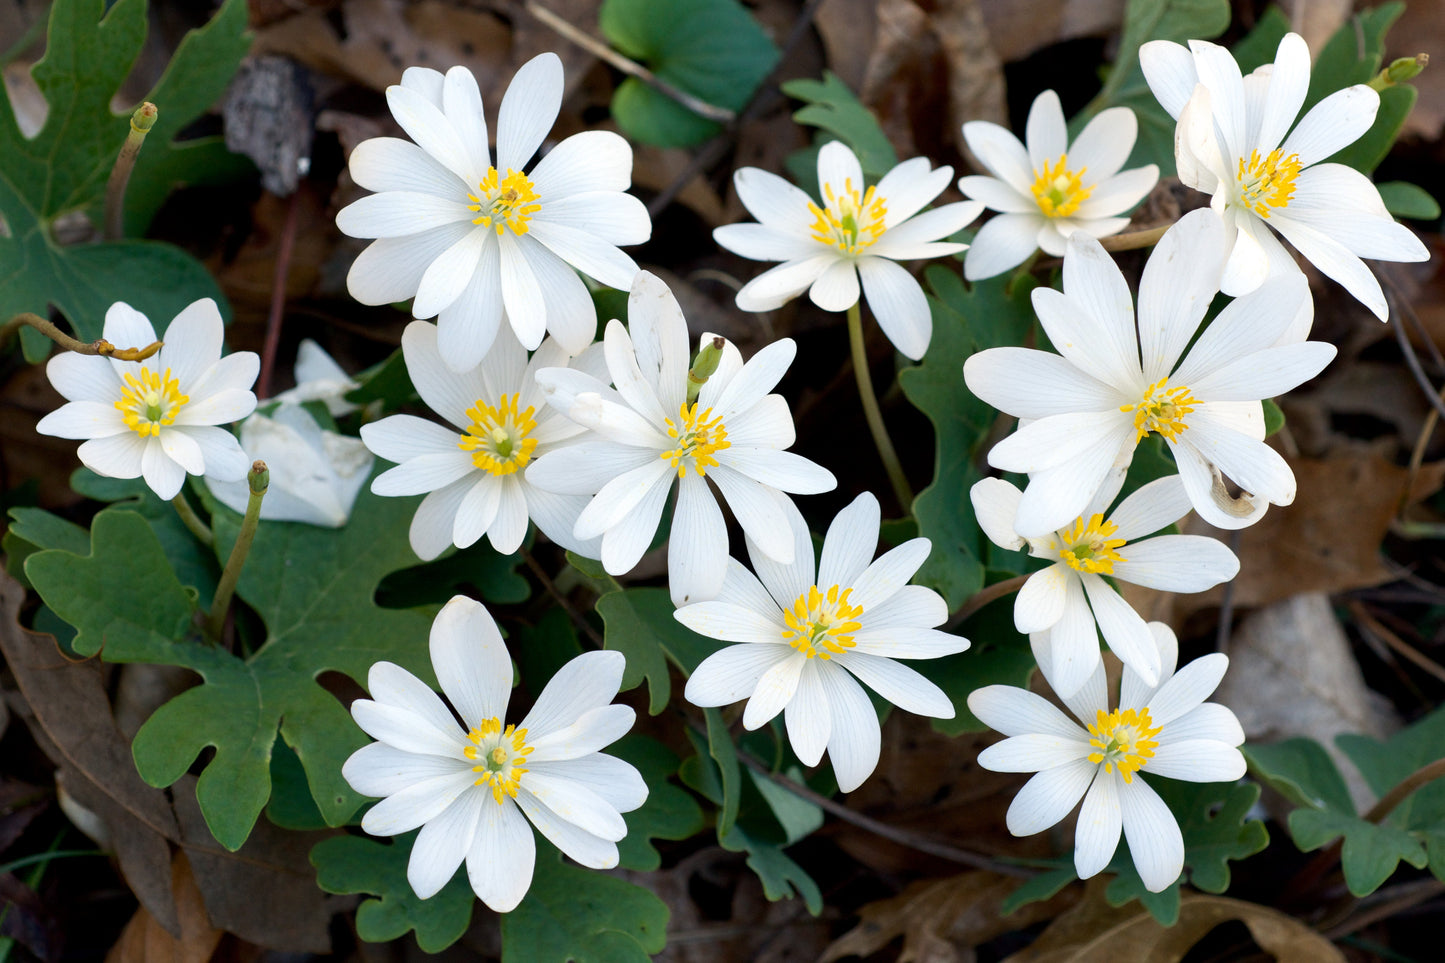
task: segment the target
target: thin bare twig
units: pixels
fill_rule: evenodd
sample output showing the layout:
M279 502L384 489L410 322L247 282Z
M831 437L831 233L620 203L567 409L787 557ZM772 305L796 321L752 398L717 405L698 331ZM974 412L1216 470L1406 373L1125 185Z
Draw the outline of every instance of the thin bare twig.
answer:
M260 372L256 389L257 396L262 399L270 397L272 380L279 343L285 303L287 281L297 228L300 193L299 188L289 199L274 269L272 294L269 308L266 333L262 351Z
M1364 605L1356 600L1350 600L1347 604L1352 614L1362 626L1400 655L1441 681L1445 681L1445 668L1407 643L1372 615Z
M988 604L1021 588L1032 573L1026 573L988 586L971 596L957 612L953 614L943 628L946 630L952 630Z
M33 313L24 312L14 316L0 328L0 351L5 350L11 338L15 336L23 326L34 328L65 349L83 355L110 357L127 361L142 361L156 354L164 344L160 341L156 341L145 347L117 348L103 338L89 343L80 341L60 330L54 323Z
M1413 346L1406 334L1403 325L1397 323L1390 325L1412 376L1419 386L1434 410L1440 415L1445 416L1445 402L1440 393L1431 383L1422 366ZM1381 271L1378 276L1384 283L1384 288L1388 303L1398 312L1413 314L1413 308L1401 294L1389 273Z
M600 649L605 648L604 639L596 630L560 591L545 570L524 546L519 549L525 563L544 589L582 632Z
M1215 652L1227 653L1231 636L1233 611L1235 600L1236 579L1231 579L1225 583L1219 614L1219 621L1216 632L1215 645ZM1242 530L1233 530L1229 537L1229 549L1238 557L1242 536Z
M1099 238L1100 245L1107 251L1115 252L1139 249L1155 245L1173 224L1167 224L1155 228Z

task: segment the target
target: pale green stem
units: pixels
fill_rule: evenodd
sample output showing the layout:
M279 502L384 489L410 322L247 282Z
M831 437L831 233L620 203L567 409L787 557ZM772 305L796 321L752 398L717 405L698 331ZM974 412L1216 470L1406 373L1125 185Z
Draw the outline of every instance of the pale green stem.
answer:
M186 499L184 492L180 492L172 499L172 503L182 521L190 532L204 545L209 547L215 542L212 532L203 520L199 517Z
M129 131L116 160L107 183L104 220L104 236L106 240L118 240L124 236L124 199L129 180L137 158L146 137L156 121L158 111L154 104L146 102L136 109L131 118Z
M246 510L237 539L221 576L206 624L206 634L212 639L217 641L221 639L231 600L257 530L262 502L269 482L269 474L265 462L255 461L248 477L250 492Z
M904 473L883 419L872 383L863 335L860 304L856 303L847 311L847 322L853 367L866 420L896 498L905 514L910 512L914 495Z

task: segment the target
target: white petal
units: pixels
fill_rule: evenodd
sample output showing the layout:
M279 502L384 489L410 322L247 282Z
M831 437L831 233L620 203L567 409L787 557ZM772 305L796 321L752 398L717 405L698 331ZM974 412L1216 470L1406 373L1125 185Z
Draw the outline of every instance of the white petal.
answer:
M92 355L83 355L73 352L60 352L49 359L46 368L46 375L52 386L68 401L77 402L84 401L112 407L123 387L108 359Z
M454 452L419 455L373 479L371 489L374 494L390 497L417 495L435 491L478 471L468 454L458 449Z
M827 747L840 791L849 792L861 785L877 766L881 747L881 731L873 705L862 688L847 672L823 666L818 673L829 705L831 724Z
M863 492L833 518L825 535L818 571L818 584L825 588L832 585L849 586L854 584L871 562L877 545L881 514L878 500L869 492Z
M757 683L746 704L742 723L747 730L754 730L769 722L791 702L798 689L801 674L810 661L800 654L790 650L787 657L775 661L759 675Z
M532 830L519 808L507 797L499 806L486 798L481 806L472 844L466 855L468 879L473 890L488 908L499 913L511 911L520 903L530 885L535 865L535 841Z
M1195 334L1218 288L1222 264L1224 226L1216 214L1206 209L1188 214L1167 231L1154 250L1144 268L1139 291L1139 336L1142 348L1144 382L1151 384L1174 369L1179 358Z
M760 312L773 311L811 287L830 266L839 262L833 253L822 253L803 259L790 260L768 270L745 285L738 293L736 300L738 308L745 311Z
M408 860L407 880L419 898L426 899L436 894L448 883L462 862L472 843L483 800L480 793L469 793L458 797L437 816L426 822L414 843Z
M982 750L977 757L978 765L995 772L1035 772L1083 759L1093 751L1083 730L1076 728L1071 736L1036 733L1027 733L1009 737Z
M1215 539L1198 536L1176 535L1153 538L1128 546L1126 550L1128 561L1114 564L1114 574L1119 580L1163 591L1180 592L1200 592L1234 578L1239 569L1238 559L1226 545Z
M159 438L153 437L148 439L141 453L141 473L147 484L157 496L165 500L173 499L180 491L185 479L186 473L184 468L165 453Z
M657 459L625 473L606 483L579 516L574 532L579 539L596 537L613 528L651 496L656 499L655 491L661 489L664 493L671 488L672 468L667 462Z
M885 627L873 627L870 612L859 617L864 627L854 634L855 652L889 658L926 659L937 658L965 651L970 643L967 639L929 627L893 625ZM898 594L902 594L915 587L906 585ZM885 606L890 605L899 595L895 595Z
M564 84L562 63L555 53L546 52L531 59L516 72L503 97L499 110L497 137L497 169L502 170L514 169L520 171L536 151L551 128L560 107Z
M1117 847L1122 826L1122 816L1119 795L1121 781L1116 773L1101 772L1097 775L1084 798L1076 828L1074 860L1077 873L1082 880L1094 876L1108 865Z
M1093 117L1068 147L1069 169L1077 170L1082 167L1086 170L1088 181L1097 185L1113 177L1120 171L1133 149L1137 135L1137 120L1133 111L1124 107L1114 107L1102 111Z
M1067 816L1081 800L1098 770L1098 766L1084 758L1073 762L1041 771L1029 779L1016 795L1006 814L1006 825L1010 832L1017 836L1031 835L1055 825Z
M601 838L558 816L531 795L524 785L518 795L517 802L536 828L560 850L575 861L590 868L608 869L616 866L619 858L615 842Z
M931 551L931 542L925 538L915 538L886 552L869 565L853 584L852 604L863 608L865 612L891 597L910 580L927 559Z
M537 193L551 201L586 192L617 192L626 190L630 187L633 156L630 144L615 132L602 130L587 130L569 136L548 151L537 163L529 176Z
M858 260L857 269L868 304L884 333L898 350L910 359L920 360L926 351L932 334L932 320L928 304L921 287L908 271L892 261L879 257L865 257Z
M1177 118L1192 94L1198 81L1192 56L1187 48L1177 43L1161 40L1144 43L1139 50L1139 61L1147 82L1155 96L1171 117Z
M164 344L154 366L168 368L184 390L189 390L207 369L221 357L224 325L215 302L209 298L203 298L192 303L182 310L168 326L164 335Z
M1309 49L1302 37L1290 32L1279 43L1270 74L1268 90L1258 132L1252 141L1263 156L1276 147L1294 122L1305 99L1308 90L1311 70Z
M1156 726L1166 726L1175 719L1198 706L1217 688L1228 666L1228 658L1220 653L1212 653L1193 661L1183 667L1173 676L1161 684L1150 700L1148 707Z
M765 484L747 477L723 462L709 470L708 476L717 486L720 493L745 533L751 550L755 545L763 554L786 564L794 559L793 550L794 546L786 521L786 511L782 505L789 501L786 496Z
M939 687L918 672L891 659L852 651L836 654L831 661L848 669L861 681L897 707L924 716L947 719L955 717L955 710L951 700Z
M407 237L465 221L470 229L471 213L461 200L408 191L390 191L362 197L337 213L337 227L342 233L355 238L387 238Z
M1098 219L1113 218L1133 208L1149 194L1159 180L1159 170L1154 164L1118 173L1096 185L1088 198L1080 204L1073 219L1081 224L1079 228L1096 237L1114 233L1125 225L1113 226L1095 225Z
M1188 741L1210 741L1234 747L1241 745L1245 740L1245 735L1237 718L1231 710L1220 704L1206 702L1178 717L1159 735L1158 741L1161 748Z
M1189 499L1177 474L1149 482L1124 499L1116 509L1108 514L1108 521L1116 525L1115 536L1130 542L1154 533L1183 518L1189 511Z
M627 825L618 812L591 789L562 775L555 775L546 771L531 770L522 777L529 793L561 819L592 835L614 842L626 836Z
M970 121L963 125L962 130L967 146L990 171L1023 195L1030 196L1032 183L1034 179L1033 165L1023 144L1008 130L996 124L984 121Z
M38 433L66 439L80 439L105 438L130 431L126 422L114 403L117 392L108 402L83 400L70 402L43 417L35 427ZM58 357L81 357L78 355L62 355Z
M430 658L438 680L444 693L468 725L475 726L488 719L504 717L512 685L512 665L504 643L493 619L484 606L459 594L448 602L434 620L430 634Z
M594 753L616 741L629 731L635 721L635 712L631 707L623 705L604 705L583 713L571 726L551 732L540 739L531 739L534 752L528 759L533 762L562 761L574 759Z
M794 697L788 702L785 714L786 729L793 751L806 766L818 765L830 739L833 719L827 694L819 677L818 659L804 659Z
M588 756L559 763L532 763L528 771L567 779L586 787L619 812L629 812L641 806L649 794L647 786L637 769L625 761L603 753L596 753Z
M473 787L475 777L470 768L410 785L387 797L367 811L362 820L362 829L373 835L395 835L410 831L437 817L464 793Z
M1014 611L1015 628L1020 632L1029 633L1044 631L1053 627L1064 616L1066 600L1072 582L1077 580L1069 568L1060 562L1036 572L1028 577L1016 596Z
M1193 739L1161 744L1145 765L1149 774L1193 782L1233 782L1245 776L1247 766L1243 756L1237 748L1221 741L1210 739Z
M530 350L538 346L545 335L547 325L546 298L525 251L526 244L537 242L516 238L508 232L498 236L499 260L503 306L519 341Z
M1086 686L1100 664L1098 637L1095 619L1086 599L1082 579L1075 577L1067 578L1063 615L1048 632L1050 662L1048 666L1040 665L1045 678L1060 697L1068 700Z
M533 707L518 727L527 730L533 744L576 723L590 712L608 705L619 689L626 660L619 651L589 651L571 659L549 680Z
M803 237L809 237L814 217L809 210L812 200L806 193L776 174L755 167L744 167L735 171L733 181L739 199L750 214L760 222L779 231ZM745 256L752 256L740 251L734 251Z
M1081 578L1092 610L1100 631L1112 651L1148 684L1156 684L1160 677L1159 654L1151 632L1141 616L1100 577L1094 574L1084 574Z
M446 745L459 746L463 744L452 714L433 690L410 672L390 662L380 661L373 665L368 674L367 687L376 703L382 706L401 711L445 736ZM383 726L389 721L407 721L394 713L381 713L379 717ZM402 748L407 748L384 735L371 733L374 737ZM431 734L422 732L424 738L431 739ZM422 747L414 751L429 751Z
M1360 138L1373 125L1380 101L1378 93L1366 85L1357 84L1330 94L1309 110L1280 147L1285 156L1298 153L1301 167L1307 167L1332 155Z
M352 753L341 769L343 776L355 791L363 795L377 797L389 796L421 781L462 771L470 772L471 761L433 755L410 753L380 742L373 742Z
M610 481L629 471L659 462L658 452L622 446L612 442L584 442L548 452L527 466L526 477L528 483L544 490L564 494L594 494Z
M779 491L795 494L815 494L831 490L836 487L837 481L833 474L823 467L796 453L765 448L752 448L734 446L718 454L720 465L748 478ZM717 477L714 468L708 477Z
M850 260L835 258L818 277L809 290L809 295L814 304L825 310L839 312L844 311L858 303L860 295L860 287L855 263Z
M1049 735L1068 740L1087 739L1085 732L1054 705L1039 695L1019 687L1002 685L990 685L975 690L968 695L969 710L988 726L1007 736L1018 736L1032 733Z
M780 609L791 608L796 600L814 584L816 572L813 542L806 522L790 499L778 503L786 521L783 531L791 536L791 561L783 562L768 554L749 537L747 546L753 569Z
M467 184L479 182L484 171L476 169L474 160L439 105L412 87L404 85L393 85L386 90L387 102L393 116L406 133L427 153Z
M1141 779L1136 778L1118 789L1124 831L1134 864L1147 889L1153 892L1161 892L1177 880L1183 868L1184 844L1179 827L1168 807L1152 788Z
M475 230L470 232L436 258L422 275L413 305L413 315L420 319L431 318L454 303L466 289L473 279L490 236L487 231Z
M348 165L352 178L359 186L374 192L402 191L433 194L439 197L454 199L462 198L471 186L414 143L395 137L377 137L368 139L357 145L348 158Z
M674 606L679 606L716 597L721 590L727 567L727 527L720 508L704 478L696 475L680 478L668 551L669 589Z
M656 533L667 497L672 487L670 479L664 478L652 487L634 509L602 535L600 557L607 572L615 576L626 574L635 566L649 547ZM579 526L582 520L579 514Z
M1037 203L1030 194L1020 192L1004 181L997 178L980 175L971 175L960 178L958 188L965 196L980 201L990 209L1006 213L1037 214L1040 210Z
M411 236L378 238L365 248L352 264L347 275L348 292L361 304L382 305L409 299L416 294L424 271L437 256L475 228L468 221L459 221Z
M1039 248L1038 235L1045 221L1041 213L1005 213L994 216L979 229L967 253L965 264L965 278L971 282L996 276L1021 264Z
M998 478L985 478L974 484L970 490L970 497L976 520L985 535L995 544L1009 550L1017 550L1025 545L1025 540L1016 534L1013 525L1022 493L1013 484Z
M765 224L745 223L721 226L713 230L713 238L718 245L743 257L761 261L785 261L797 258L806 258L817 252L817 242L807 236L786 232Z
M760 678L778 663L795 654L791 647L784 645L741 644L727 647L707 657L688 678L684 694L686 699L694 705L705 707L727 705L750 697L757 688Z
M639 270L634 260L614 244L591 232L549 220L538 219L533 222L528 236L544 246L564 261L603 284L621 290L628 289Z
M1025 140L1032 168L1036 174L1042 171L1046 163L1056 163L1066 152L1068 146L1066 129L1060 101L1056 92L1052 90L1046 90L1037 95L1032 104L1026 120Z
M418 507L409 528L409 542L416 555L425 562L434 559L452 544L454 524L461 503L473 484L470 479L465 478L427 495Z

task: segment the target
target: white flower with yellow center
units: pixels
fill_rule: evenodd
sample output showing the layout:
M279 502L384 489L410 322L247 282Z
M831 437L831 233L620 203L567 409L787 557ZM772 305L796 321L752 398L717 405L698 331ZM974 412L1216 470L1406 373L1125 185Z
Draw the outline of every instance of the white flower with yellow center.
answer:
M595 436L536 458L527 468L526 479L534 487L571 496L592 496L575 522L576 539L602 539L598 556L609 573L620 576L633 568L650 545L675 482L678 494L668 547L668 572L672 600L678 605L714 597L721 589L727 568L728 535L725 520L709 483L715 485L745 533L775 560L791 563L793 544L785 514L793 505L785 493L812 494L832 489L837 483L831 472L786 449L796 438L787 400L771 391L788 369L797 347L787 338L762 348L745 365L733 345L724 345L719 365L692 402L688 400L689 336L681 309L663 281L640 271L629 295L627 327L614 318L606 330L604 346L610 387L603 379L581 370L545 369L536 374L549 404Z
M650 237L650 219L642 203L628 194L633 156L627 142L613 132L592 129L564 139L525 173L557 115L563 92L562 65L556 54L544 53L523 64L501 101L494 163L478 87L470 71L458 65L444 74L414 66L386 94L391 113L413 141L378 137L359 144L348 163L357 184L377 192L344 208L337 216L338 229L353 237L377 239L357 258L348 275L348 289L363 304L384 304L411 299L415 318L438 318L443 359L454 371L465 372L481 361L505 316L524 347L535 349L548 331L570 354L578 354L592 341L597 316L589 292L574 268L606 285L626 290L638 268L617 246L642 243Z
M1227 656L1215 653L1197 659L1176 673L1177 640L1162 623L1149 623L1161 671L1158 685L1150 685L1127 665L1123 669L1118 708L1109 710L1104 666L1100 663L1081 688L1063 700L1079 723L1042 697L1025 689L997 684L976 690L968 696L968 708L987 725L1008 737L979 753L978 764L996 772L1037 772L1021 789L1006 814L1007 828L1016 836L1032 835L1056 825L1084 799L1077 821L1074 860L1079 878L1089 878L1107 867L1123 832L1141 879L1150 891L1159 893L1177 880L1183 867L1184 845L1178 823L1165 803L1142 776L1157 776L1193 782L1232 782L1244 776L1247 764L1238 749L1245 736L1234 714L1224 706L1203 701L1215 690L1228 666ZM1054 669L1050 644L1034 637L1034 651L1045 679L1053 685Z
M444 887L464 860L473 891L494 912L515 909L529 888L536 858L532 826L569 857L588 868L607 869L618 865L617 843L628 831L621 814L641 807L649 791L635 767L600 751L630 730L636 716L630 706L610 704L621 682L625 661L620 652L594 651L575 657L552 676L521 723L505 723L513 678L512 663L494 620L480 603L455 595L438 614L429 636L432 666L451 709L424 682L390 662L377 662L368 673L369 698L351 703L355 722L377 742L359 749L344 763L342 774L358 794L383 798L362 819L362 829L374 835L396 835L421 827L408 860L407 879L418 896L426 900Z
M1230 304L1193 340L1218 287L1223 255L1223 226L1218 216L1208 209L1188 213L1164 235L1145 266L1139 290L1137 327L1130 292L1121 271L1095 239L1077 233L1071 238L1063 266L1063 291L1041 288L1033 291L1033 307L1057 353L1016 347L988 349L968 358L963 370L969 389L989 404L1021 419L1020 430L993 447L988 460L996 468L1030 474L1013 527L1023 537L1047 536L1075 522L1110 477L1127 469L1137 443L1152 432L1161 435L1172 452L1191 505L1207 523L1234 530L1256 522L1270 504L1287 505L1295 498L1294 475L1284 459L1264 442L1263 400L1286 392L1319 373L1336 353L1333 345L1292 340L1302 321L1307 329L1312 304L1305 279L1298 273L1272 280ZM1231 495L1226 477L1244 491L1241 497Z
M740 168L733 177L740 201L759 223L729 225L714 229L714 239L724 248L753 260L785 262L750 281L738 292L737 307L747 311L771 311L807 290L814 303L828 311L845 311L858 303L861 289L882 330L898 350L915 361L925 354L931 335L931 315L921 287L897 261L938 257L966 250L967 245L942 241L978 217L983 205L970 202L951 203L921 214L917 213L949 185L953 170L946 166L933 170L925 157L900 163L874 186L866 185L858 158L844 144L834 141L823 146L818 155L818 179L824 197L821 204L782 178L757 168Z
M435 558L450 545L467 548L486 534L494 549L506 555L516 551L526 535L529 517L547 537L566 548L591 556L599 550L596 541L573 537L573 528L587 498L544 491L529 483L524 470L536 458L582 435L582 428L545 406L533 376L537 370L570 363L565 350L552 339L545 340L531 358L509 330L502 330L481 365L460 375L446 365L435 325L415 320L406 329L401 340L408 373L421 398L451 426L447 427L412 415L393 415L361 427L362 440L376 455L398 464L372 481L372 492L390 497L427 493L410 526L410 543L422 560ZM601 370L601 351L591 348L571 363L585 370Z
M43 418L36 427L40 433L70 439L87 439L76 452L84 464L99 474L119 478L142 477L159 498L172 499L179 493L188 473L226 481L242 481L251 465L233 434L217 426L244 419L257 405L251 389L259 372L259 357L253 352L235 352L222 358L223 322L214 301L204 298L186 307L166 328L163 347L151 358L138 362L64 352L50 359L46 373L53 387L70 402ZM117 302L106 313L102 337L118 348L144 347L158 340L149 319L125 303Z
M1360 258L1394 261L1428 260L1428 250L1409 229L1393 221L1371 179L1344 164L1319 163L1359 139L1373 125L1380 95L1362 83L1331 93L1296 121L1310 85L1310 53L1302 37L1291 32L1280 41L1275 60L1243 78L1234 57L1222 46L1193 39L1188 48L1170 41L1153 41L1140 48L1140 61L1147 81L1163 107L1178 121L1175 140L1179 177L1185 184L1212 195L1212 206L1225 219L1228 256L1221 291L1234 297L1256 289L1266 278L1300 271L1272 230L1384 321L1389 309L1377 280Z
M1026 147L1009 130L987 121L970 121L961 128L970 150L994 176L972 175L959 179L959 191L999 213L979 229L965 261L965 275L970 281L992 277L1021 264L1038 249L1053 256L1063 256L1067 238L1077 231L1096 238L1116 234L1129 224L1127 213L1147 195L1159 178L1156 164L1121 171L1135 144L1138 123L1132 110L1121 106L1100 111L1070 144L1059 98L1053 90L1045 90L1033 102L1025 125Z
M1213 538L1189 535L1167 535L1145 538L1185 516L1191 507L1178 475L1171 475L1144 485L1108 512L1119 483L1105 485L1074 523L1048 536L1025 538L1013 526L1022 493L1002 479L985 479L972 486L971 498L979 526L995 544L1013 551L1027 546L1030 555L1054 563L1028 577L1015 599L1014 624L1021 633L1049 632L1053 654L1052 684L1061 695L1073 695L1099 665L1099 633L1115 654L1146 681L1157 681L1160 670L1157 651L1144 619L1105 581L1104 576L1163 591L1200 592L1235 577L1239 561L1228 547Z
M876 767L880 752L880 730L875 710L859 681L902 709L936 718L953 718L954 708L946 694L924 676L894 660L936 658L965 651L969 640L935 629L949 618L945 600L931 589L906 584L929 556L930 540L917 537L874 559L881 514L875 496L865 492L835 517L825 537L820 561L815 567L813 543L805 522L795 509L789 513L789 530L795 546L791 564L778 564L749 539L747 547L757 575L730 558L723 589L716 599L677 608L675 618L701 635L736 643L704 659L688 680L685 697L698 706L718 706L748 699L742 722L751 731L783 713L792 750L805 765L816 765L827 749L841 790L855 790Z

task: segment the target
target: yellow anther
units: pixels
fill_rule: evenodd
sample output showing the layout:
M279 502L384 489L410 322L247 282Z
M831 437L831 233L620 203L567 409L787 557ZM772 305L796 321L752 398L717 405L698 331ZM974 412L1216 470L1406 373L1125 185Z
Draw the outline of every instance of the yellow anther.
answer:
M853 635L862 626L857 620L863 613L862 607L848 603L852 588L842 589L834 584L824 594L814 585L798 597L791 609L783 612L786 627L782 632L783 640L809 658L816 656L826 660L855 646Z
M870 186L861 196L849 177L841 194L835 194L831 186L825 183L823 188L827 204L821 207L810 201L808 208L815 218L812 228L813 239L833 247L845 255L855 256L860 254L879 239L885 231L886 201L877 195L874 187Z
M500 719L494 717L481 723L469 732L467 738L471 744L463 750L466 757L473 760L482 759L482 763L472 767L472 771L479 774L474 785L489 785L495 802L500 805L505 796L516 797L521 778L528 770L521 765L534 749L525 743L527 730L508 725L503 731Z
M1098 750L1087 757L1092 764L1103 764L1107 773L1117 766L1126 783L1131 783L1133 774L1143 768L1158 746L1156 739L1163 728L1153 726L1148 709L1115 710L1109 713L1098 710L1095 723L1087 727L1093 737L1089 743Z
M1134 411L1134 422L1136 430L1136 443L1153 431L1173 442L1188 426L1185 419L1202 402L1190 395L1188 387L1180 386L1167 388L1167 376L1147 388L1140 402L1119 407L1122 412Z
M1046 160L1041 171L1035 171L1036 178L1031 190L1039 207L1046 217L1066 217L1075 213L1082 202L1092 194L1093 186L1086 187L1082 185L1082 178L1088 168L1082 167L1075 171L1068 168L1066 153L1061 155L1052 165Z
M526 175L509 168L503 178L495 167L491 167L480 183L478 193L468 195L470 202L468 209L477 214L473 221L476 225L493 227L499 237L507 228L519 236L528 232L530 217L542 208L533 184Z
M1271 210L1287 207L1292 197L1302 167L1297 152L1285 157L1279 148L1262 158L1256 149L1247 161L1243 157L1238 160L1237 178L1240 190L1240 203L1249 208L1262 218L1269 218Z
M676 443L676 447L661 453L660 457L677 469L679 478L685 477L690 466L701 476L706 475L706 468L718 465L717 460L713 457L716 452L730 447L726 429L719 417L713 418L711 408L699 410L699 404L688 405L684 403L680 407L678 420L666 419L667 433Z
M189 396L180 393L178 380L172 377L169 367L161 374L143 366L138 374L130 372L125 373L121 399L113 405L122 413L125 424L143 438L159 435L161 426L173 424L181 408L190 401Z
M1062 562L1077 571L1089 573L1113 574L1113 564L1128 561L1115 550L1127 543L1123 538L1111 538L1117 529L1115 523L1105 520L1103 514L1094 514L1087 521L1081 516L1071 528L1058 532L1057 543Z
M457 444L462 450L469 451L475 466L495 476L514 473L527 465L538 442L530 435L536 428L533 405L519 411L519 394L503 395L495 407L487 404L480 399L466 412L470 422Z

